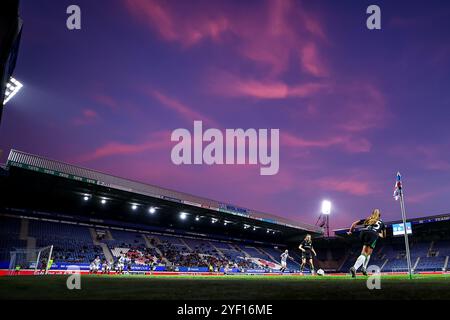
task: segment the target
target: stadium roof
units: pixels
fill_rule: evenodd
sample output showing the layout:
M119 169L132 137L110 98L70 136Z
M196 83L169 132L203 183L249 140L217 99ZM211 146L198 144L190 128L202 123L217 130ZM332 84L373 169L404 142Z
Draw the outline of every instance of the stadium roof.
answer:
M174 204L181 204L187 206L209 210L222 214L224 218L239 217L250 219L256 222L262 222L275 228L278 226L283 227L293 228L303 232L309 232L317 234L323 234L323 229L319 227L291 220L281 217L217 201L163 188L126 179L57 161L15 150L11 150L7 162L7 167L16 167L51 176L54 176L82 183L86 185L100 186L119 191L123 191L139 195L168 201Z

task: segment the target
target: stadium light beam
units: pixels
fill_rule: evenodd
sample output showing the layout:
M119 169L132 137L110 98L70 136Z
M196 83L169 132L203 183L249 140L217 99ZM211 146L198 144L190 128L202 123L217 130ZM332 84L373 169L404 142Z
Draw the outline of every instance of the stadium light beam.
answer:
M329 215L331 212L331 202L327 200L323 200L322 203L321 209L321 213L325 215Z
M6 105L7 102L20 91L23 86L24 85L17 80L12 77L11 77L7 84L6 85L5 98L3 102L3 105Z
M329 219L332 205L330 201L326 200L324 200L322 201L321 210L321 214L319 217L318 222L316 222L316 226L319 221L321 221L319 226L324 227L324 230L326 234L328 238L329 236L330 238Z

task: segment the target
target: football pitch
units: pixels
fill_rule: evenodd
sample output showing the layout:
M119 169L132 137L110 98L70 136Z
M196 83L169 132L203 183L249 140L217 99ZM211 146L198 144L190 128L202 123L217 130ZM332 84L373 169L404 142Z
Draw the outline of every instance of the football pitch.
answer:
M367 277L360 276L353 280L350 276L272 276L250 275L206 276L188 276L184 275L168 276L162 276L116 275L112 276L98 275L81 275L81 290L67 290L66 282L69 276L59 275L49 275L45 276L24 276L0 277L0 299L63 300L174 300L274 300L317 300L330 299L334 300L375 299L397 299L401 300L418 299L450 299L450 275L415 275L411 281L406 275L381 275L381 290L369 290L366 285Z

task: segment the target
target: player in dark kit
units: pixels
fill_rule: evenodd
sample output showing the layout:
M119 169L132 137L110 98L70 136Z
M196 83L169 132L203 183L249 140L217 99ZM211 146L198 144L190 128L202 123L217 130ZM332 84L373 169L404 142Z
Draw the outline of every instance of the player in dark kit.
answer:
M350 228L347 234L351 235L354 229L359 225L363 225L365 227L361 230L360 237L363 246L361 254L357 259L354 265L350 270L352 277L356 277L356 273L359 268L362 267L361 271L365 275L367 275L367 267L372 253L378 239L380 237L384 238L386 235L386 229L385 225L381 219L381 214L379 209L373 209L371 216L366 219L359 220L354 222Z
M299 248L302 252L302 258L301 271L302 273L307 262L310 266L310 270L313 275L314 273L314 266L313 262L312 255L316 256L317 255L313 247L312 243L312 239L310 234L307 234L306 236L299 246Z

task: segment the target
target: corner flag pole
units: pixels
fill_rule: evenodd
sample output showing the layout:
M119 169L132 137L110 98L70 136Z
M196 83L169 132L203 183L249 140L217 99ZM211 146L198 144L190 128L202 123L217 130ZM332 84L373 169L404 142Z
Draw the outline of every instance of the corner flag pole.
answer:
M399 172L397 174L397 181L395 187L394 196L396 199L399 198L400 202L404 232L405 245L407 262L408 272L410 279L412 279L412 269L410 253L408 234L407 235L406 213L404 199L403 187L401 181L401 176Z

